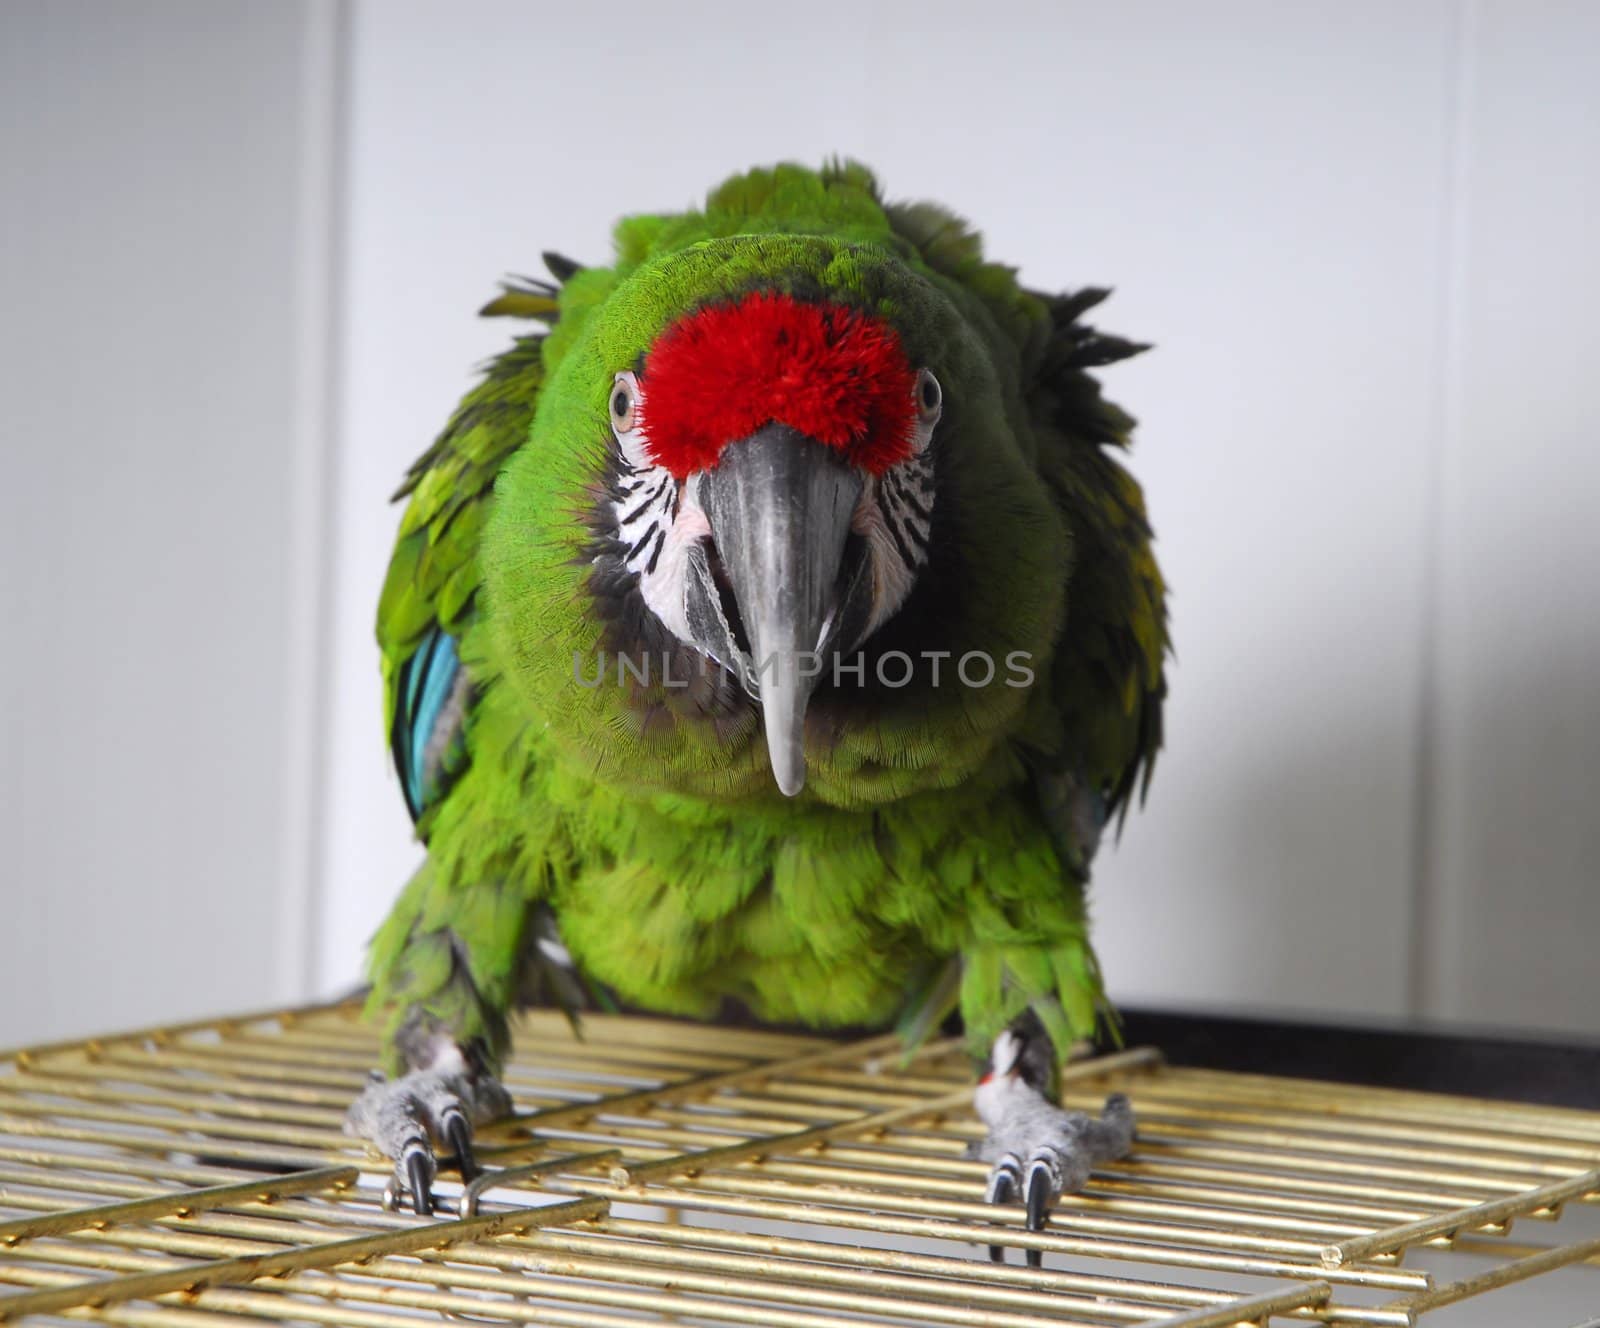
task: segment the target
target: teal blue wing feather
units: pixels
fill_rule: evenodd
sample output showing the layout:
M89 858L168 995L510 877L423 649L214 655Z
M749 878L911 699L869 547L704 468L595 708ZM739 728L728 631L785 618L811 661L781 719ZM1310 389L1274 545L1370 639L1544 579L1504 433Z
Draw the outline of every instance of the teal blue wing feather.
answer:
M464 768L468 757L464 735L476 693L460 661L459 642L473 618L480 579L477 545L494 480L506 460L526 440L543 382L542 335L518 337L511 348L490 363L481 381L468 393L441 434L408 473L396 497L408 499L379 604L377 627L385 685L385 720L391 751L407 803L423 837L431 814ZM554 290L540 283L512 283L484 312L554 320Z
M482 690L462 660L459 646L478 611L480 537L497 474L528 436L544 379L543 334L522 336L491 363L430 448L414 463L395 497L407 502L380 599L377 628L384 682L385 725L402 790L423 841L470 761L470 728ZM522 936L528 917L526 901L501 881L475 881L466 893L430 858L419 868L372 942L367 965L372 984L369 1012L386 1016L389 1069L403 1069L403 1031L423 1019L478 1047L492 1064L502 1053L508 1038L503 1011L518 974L482 972L463 936ZM555 321L555 291L542 283L519 280L508 284L484 313ZM447 893L455 902L447 912L449 925L438 925L438 901Z

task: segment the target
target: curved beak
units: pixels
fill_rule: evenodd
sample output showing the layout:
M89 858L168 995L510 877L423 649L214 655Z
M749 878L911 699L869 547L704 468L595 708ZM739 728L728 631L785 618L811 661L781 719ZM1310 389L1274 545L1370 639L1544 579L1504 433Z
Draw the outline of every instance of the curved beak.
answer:
M834 634L839 610L841 568L854 510L864 485L861 476L831 449L785 425L772 422L747 438L726 446L715 468L704 473L698 493L745 638L744 683L761 705L770 760L778 788L789 797L800 793L805 781L804 722L807 703L823 670L822 649Z

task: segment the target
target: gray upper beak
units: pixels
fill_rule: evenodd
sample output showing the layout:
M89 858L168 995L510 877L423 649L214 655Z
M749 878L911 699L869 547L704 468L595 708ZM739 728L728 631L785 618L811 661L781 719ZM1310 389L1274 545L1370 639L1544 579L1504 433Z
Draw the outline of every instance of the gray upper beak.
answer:
M750 646L746 684L760 701L772 769L780 790L789 797L799 793L805 782L804 721L807 702L825 668L822 652L838 622L841 565L855 507L864 486L861 476L834 451L786 425L771 423L746 439L727 445L715 467L703 475L699 495Z

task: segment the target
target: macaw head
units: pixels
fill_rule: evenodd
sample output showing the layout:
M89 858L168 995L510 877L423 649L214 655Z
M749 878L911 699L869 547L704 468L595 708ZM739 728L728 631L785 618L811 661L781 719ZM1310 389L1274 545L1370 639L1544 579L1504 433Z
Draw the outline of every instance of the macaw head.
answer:
M563 286L560 318L548 341L553 369L528 444L502 475L486 580L501 606L532 593L530 552L581 526L583 583L574 601L603 623L596 646L645 661L654 678L629 688L598 741L616 733L621 764L652 771L664 727L668 749L700 720L712 723L717 760L748 791L749 756L763 757L766 785L792 797L820 770L832 801L870 800L866 785L950 782L959 772L930 769L952 747L929 731L941 707L981 733L986 712L1017 714L1026 696L930 698L926 651L944 656L943 686L957 694L956 658L976 650L1002 669L1008 653L1046 650L1059 610L1059 577L1018 590L1010 581L1037 561L1064 565L1062 528L1025 460L999 374L960 294L894 236L877 201L863 194L861 217L823 233L780 215L636 219L620 229L618 268L579 271ZM518 657L558 636L569 682L574 631L529 630L526 615L512 615ZM893 648L924 673L907 687L899 660L886 688L875 657ZM537 503L507 496L523 490L545 496Z
M783 794L798 794L805 780L805 717L809 698L836 658L853 652L904 604L928 558L937 498L932 446L945 407L942 384L931 366L917 361L891 319L841 298L796 297L781 282L699 305L670 322L636 364L614 371L607 406L619 470L605 530L649 610L678 641L737 674L759 706L773 775Z

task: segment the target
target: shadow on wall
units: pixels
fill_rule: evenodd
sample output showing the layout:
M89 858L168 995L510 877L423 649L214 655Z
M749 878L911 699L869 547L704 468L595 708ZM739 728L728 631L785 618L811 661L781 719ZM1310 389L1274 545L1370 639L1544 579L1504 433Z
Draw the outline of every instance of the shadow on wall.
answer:
M1227 718L1187 713L1181 671L1174 677L1173 730L1146 809L1132 812L1125 834L1099 861L1093 899L1097 938L1114 995L1130 1004L1247 1009L1264 1013L1393 1018L1397 1012L1469 1026L1587 1034L1595 1032L1595 938L1600 936L1600 818L1594 773L1600 769L1600 697L1580 623L1533 647L1513 637L1491 661L1441 660L1433 699L1436 723L1428 759L1418 760L1418 711L1342 704L1291 723L1263 724L1253 715L1252 767L1207 782L1207 747ZM1382 754L1395 748L1398 725L1413 759L1409 771ZM1162 788L1182 779L1192 784L1167 804ZM1282 743L1262 747L1262 733L1283 734ZM1163 821L1159 836L1140 821Z

